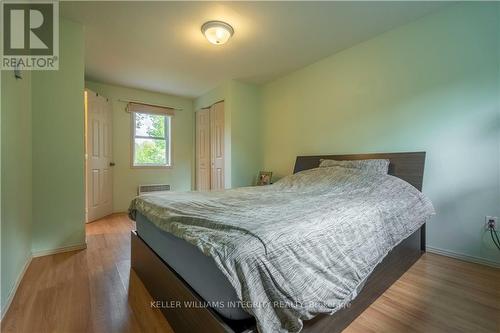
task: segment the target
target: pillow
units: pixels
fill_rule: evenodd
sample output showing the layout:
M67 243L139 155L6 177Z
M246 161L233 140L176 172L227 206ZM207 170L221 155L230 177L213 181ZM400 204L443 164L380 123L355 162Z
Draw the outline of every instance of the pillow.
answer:
M320 163L319 167L333 167L338 166L346 168L357 169L380 174L387 174L390 162L389 160L385 159L379 159L357 160L336 160L320 159Z

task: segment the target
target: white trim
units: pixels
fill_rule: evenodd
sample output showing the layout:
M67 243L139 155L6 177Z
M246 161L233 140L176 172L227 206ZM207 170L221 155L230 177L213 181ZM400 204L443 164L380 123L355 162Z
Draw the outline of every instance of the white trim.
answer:
M32 253L32 257L35 258L50 255L67 252L73 251L82 250L87 248L87 243L82 243L84 244L81 244L70 246L59 248L49 250L45 250L34 252Z
M0 321L3 320L5 315L8 311L13 299L22 280L32 260L33 257L30 253L27 257L22 270L18 276L12 289L11 290L3 309L1 309L0 317Z
M497 268L500 268L500 262L496 262L491 260L473 256L468 255L454 252L452 251L436 248L434 247L426 246L426 251L432 253L441 255L457 259L465 261L484 265Z

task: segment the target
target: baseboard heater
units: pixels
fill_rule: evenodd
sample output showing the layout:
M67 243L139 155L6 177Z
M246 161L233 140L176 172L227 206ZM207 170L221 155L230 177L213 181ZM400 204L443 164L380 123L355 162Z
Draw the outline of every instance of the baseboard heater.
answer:
M170 185L166 184L151 184L147 185L139 185L137 190L137 194L139 195L154 192L161 192L170 191Z

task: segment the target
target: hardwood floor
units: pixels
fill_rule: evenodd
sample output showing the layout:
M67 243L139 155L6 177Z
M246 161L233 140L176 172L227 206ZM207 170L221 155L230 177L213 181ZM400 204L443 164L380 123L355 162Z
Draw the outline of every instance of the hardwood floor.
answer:
M2 332L55 332L59 333L74 332L173 332L159 311L150 307L148 293L136 275L130 271L130 232L135 226L126 215L114 215L86 225L87 243L87 250L70 252L33 259L29 267L7 314L2 323Z
M107 332L173 332L159 311L150 307L150 297L141 282L130 268L130 231L135 225L124 215L114 215L86 225L88 249L33 259L17 292L9 310L1 324L2 332ZM500 332L500 270L432 254L425 254L417 263L344 331L348 333L369 332Z

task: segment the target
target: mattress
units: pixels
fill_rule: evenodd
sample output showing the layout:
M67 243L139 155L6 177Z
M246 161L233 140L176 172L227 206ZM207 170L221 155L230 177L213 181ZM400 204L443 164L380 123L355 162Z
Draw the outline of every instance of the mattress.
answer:
M145 217L138 212L136 219L136 226L138 234L154 251L158 255L198 293L215 311L226 318L234 320L241 320L251 318L251 315L244 311L242 308L234 305L239 304L239 300L234 289L224 275L217 267L214 261L211 257L205 255L195 246L177 237L158 228Z

